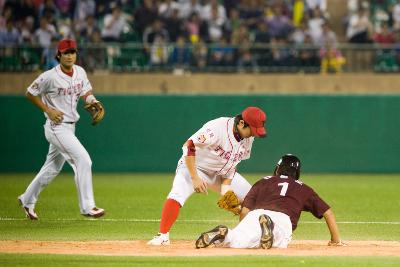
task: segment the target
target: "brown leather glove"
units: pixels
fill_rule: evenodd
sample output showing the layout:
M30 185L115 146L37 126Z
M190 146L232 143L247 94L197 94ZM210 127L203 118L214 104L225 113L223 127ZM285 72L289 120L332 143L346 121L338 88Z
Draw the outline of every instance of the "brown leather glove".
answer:
M94 102L90 104L86 104L84 107L90 114L92 118L92 124L93 126L100 122L104 117L105 113L105 111L103 105L102 106L101 102Z
M235 215L239 215L241 211L241 207L240 202L238 198L232 190L228 190L223 196L221 196L217 203L220 208L227 210L235 214Z

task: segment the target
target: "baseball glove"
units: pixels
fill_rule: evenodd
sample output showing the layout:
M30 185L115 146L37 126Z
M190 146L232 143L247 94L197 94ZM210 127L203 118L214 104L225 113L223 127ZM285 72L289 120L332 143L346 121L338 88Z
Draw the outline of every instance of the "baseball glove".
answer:
M87 104L84 106L85 110L89 112L92 118L92 125L96 125L98 123L104 118L105 112L103 105L102 106L101 102L92 102L94 103Z
M241 207L240 202L238 198L232 190L229 190L219 199L217 203L220 208L224 209L233 213L236 215L239 215L241 211Z

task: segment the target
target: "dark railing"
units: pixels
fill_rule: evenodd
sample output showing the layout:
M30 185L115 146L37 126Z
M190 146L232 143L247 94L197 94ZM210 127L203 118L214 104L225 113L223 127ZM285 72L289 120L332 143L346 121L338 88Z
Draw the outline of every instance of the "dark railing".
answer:
M332 72L398 72L400 63L400 45L388 46L380 46L375 44L363 45L340 44L334 49L322 49L316 46L276 45L260 45L256 44L245 46L240 46L209 44L188 45L181 47L176 44L165 44L157 46L153 45L148 47L141 44L104 43L97 45L92 44L80 45L78 60L78 64L82 66L89 72L99 71L120 72L172 72L176 73L191 72L211 72L234 73L238 72L263 73L295 73L300 72L309 73ZM46 70L57 64L54 58L56 51L54 47L46 49L36 46L21 45L16 47L0 47L0 72Z

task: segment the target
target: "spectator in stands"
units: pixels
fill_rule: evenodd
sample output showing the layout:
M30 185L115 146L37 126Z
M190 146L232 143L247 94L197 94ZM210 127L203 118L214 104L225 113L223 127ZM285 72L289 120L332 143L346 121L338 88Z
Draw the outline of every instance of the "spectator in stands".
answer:
M303 20L305 11L306 9L305 0L294 0L293 9L293 24L296 28L300 26Z
M169 63L177 70L183 70L187 68L190 62L190 51L187 45L186 40L184 36L181 35L177 37L176 44L169 58Z
M325 47L321 48L320 52L321 64L321 73L340 73L342 70L342 66L346 63L345 59L337 48L334 47L329 44L328 43Z
M268 24L263 20L259 20L257 24L257 30L255 31L255 35L254 42L258 44L266 44L270 43L271 37L268 30Z
M116 42L120 40L121 33L122 33L124 28L126 25L126 20L120 6L119 5L115 5L112 9L112 13L111 14L107 14L104 18L104 26L101 33L102 37L103 40L107 42Z
M200 39L208 41L208 29L207 24L202 21L197 13L192 13L188 20L186 22L184 28L186 32L189 37L190 42L194 44L198 42Z
M190 59L190 65L195 68L194 69L195 71L200 70L205 70L205 69L207 65L207 61L208 49L203 40L200 38L195 44L194 42L193 48Z
M59 10L59 17L65 19L69 19L73 20L74 18L74 13L76 9L77 4L78 4L81 2L86 2L86 0L78 0L80 1L72 0L55 0L55 4ZM93 0L89 0L91 1Z
M33 36L34 28L34 18L31 16L27 16L22 22L20 33L21 35L21 43L24 44L33 44L34 42L34 34Z
M219 14L218 10L216 6L212 6L211 9L211 18L206 22L208 26L208 31L209 37L211 42L216 42L222 38L223 34L223 26L225 22L225 21Z
M93 0L80 0L82 1L77 1L74 13L74 21L75 29L80 32L84 30L84 29L87 25L88 19L90 17L94 19L94 17L96 10L96 2Z
M57 20L60 16L58 15L60 14L59 10L56 5L55 6L54 0L45 0L40 6L38 11L39 17L39 18L44 17L46 17L47 21L52 24L55 25Z
M372 25L369 18L368 12L365 8L360 8L357 13L352 15L350 18L348 26L346 35L349 42L354 43L367 43L371 42L370 35L372 31Z
M211 66L222 67L230 67L234 66L235 52L234 48L230 45L228 44L227 40L223 37L221 37L218 43L213 44L213 46L211 47L209 52L210 56L209 63Z
M315 8L312 12L312 16L311 17L308 21L308 24L309 32L312 38L314 44L317 44L321 38L322 34L322 26L324 25L325 21L325 19L320 9L319 8Z
M10 18L6 23L6 27L1 29L0 27L0 46L2 46L11 47L19 44L20 40L20 34L18 30L14 25L13 21Z
M41 58L42 65L43 65L45 70L47 70L51 69L59 64L57 60L55 58L56 53L57 55L57 50L58 38L52 37L51 41L51 45L43 49L42 55Z
M158 18L158 9L155 2L152 0L143 0L143 4L135 11L134 16L135 23L136 29L141 37L143 34L147 27L151 26L153 24L154 20Z
M193 13L197 13L199 16L202 11L202 7L198 0L189 0L180 3L180 11L179 13L181 18L184 19L189 19L190 15L191 17Z
M85 41L91 41L91 37L94 32L100 32L100 30L98 26L96 25L96 21L94 17L90 15L86 17L86 21L85 26L80 32L80 37Z
M304 71L305 72L314 72L319 71L320 63L321 62L318 53L318 51L313 45L311 36L307 33L304 38L303 43L304 47L300 48L298 52L298 62L300 69Z
M311 39L311 35L307 23L308 25L308 22L304 20L300 23L299 27L296 27L294 31L291 34L289 38L289 40L295 44L301 44L305 43L305 40L307 36Z
M163 24L161 20L159 19L155 19L155 20L151 26L146 29L143 35L143 41L144 47L147 53L149 53L153 44L157 41L159 41L158 42L155 47L159 47L157 49L162 46L162 47L166 46L165 44L169 42L169 34L167 30L165 29ZM166 59L168 58L162 57L162 59Z
M251 31L256 29L258 21L263 18L263 10L260 6L261 1L257 0L242 0L241 4L238 7L241 19L245 24Z
M151 66L156 67L161 67L165 66L168 61L168 46L167 48L168 41L165 36L161 35L156 35L150 47L150 62Z
M323 13L325 17L327 13L327 0L306 0L306 2L307 10L312 13L314 9L315 10L317 7L320 11L321 9L322 15Z
M178 36L183 35L184 31L184 25L182 19L180 19L179 10L179 8L174 8L170 17L164 19L164 22L166 30L168 31L169 35L170 42L176 42Z
M314 41L317 46L322 47L327 46L328 44L333 47L336 47L337 45L337 39L336 35L331 28L329 23L327 22L325 22L322 26L322 32L320 37L318 38L320 39L314 40Z
M395 31L399 31L400 29L400 0L397 0L397 3L393 6L392 11L393 24L393 28Z
M162 0L164 1L160 3L158 9L158 15L162 18L164 19L169 18L171 17L174 11L175 10L179 9L179 4L173 0Z
M291 22L288 17L282 14L282 7L279 5L274 5L273 9L272 10L272 16L267 18L268 25L270 36L273 38L287 38L293 28Z
M240 19L240 14L237 8L231 8L229 14L228 18L225 23L224 28L225 33L225 37L230 39L231 33L240 27L240 26L243 22L241 18Z
M392 32L387 23L384 23L382 26L381 30L378 32L374 33L373 38L373 39L375 43L384 44L394 44L396 40L395 39L395 34Z
M40 20L40 27L36 30L34 35L35 37L35 43L39 44L42 48L44 48L50 46L52 38L57 37L58 37L55 26L49 23L48 22L46 17L41 17Z
M84 57L82 57L85 61L86 70L92 72L96 69L101 69L105 68L106 64L106 53L105 49L101 46L102 40L100 31L97 29L93 29L93 31L87 32L86 38L88 38L88 43L89 47L88 48L85 52L86 52Z
M34 16L36 13L35 7L32 0L23 0L21 1L16 1L17 3L20 2L20 3L16 5L13 13L15 14L15 20L23 22L27 17Z
M211 20L216 16L219 20L221 20L224 25L225 22L227 17L226 16L226 12L224 6L218 3L218 0L208 0L208 2L203 8L200 14L200 18L206 22L210 21ZM216 12L216 15L213 13Z

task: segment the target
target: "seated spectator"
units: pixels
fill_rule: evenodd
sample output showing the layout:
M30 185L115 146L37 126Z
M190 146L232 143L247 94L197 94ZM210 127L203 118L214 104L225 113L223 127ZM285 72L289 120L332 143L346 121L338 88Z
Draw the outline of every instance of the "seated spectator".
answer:
M150 49L150 62L151 66L156 67L161 67L165 66L168 61L168 54L167 39L162 35L157 35L151 44Z
M158 9L156 3L152 0L143 0L143 2L141 6L135 11L134 16L136 30L139 34L139 36L143 36L145 30L150 26L151 26L154 21L154 20L158 18Z
M177 37L176 44L169 58L169 64L175 68L176 69L182 69L182 70L187 68L190 62L189 63L190 57L190 51L187 45L185 37L181 35Z
M225 34L224 32L225 37L230 38L231 34L240 27L240 26L243 22L241 18L240 20L240 15L238 9L234 8L231 8L229 14L229 16L225 23L224 28Z
M0 27L0 46L12 47L18 45L20 41L20 33L16 27L14 27L14 24L12 20L10 18L6 23L6 27L2 29Z
M180 18L179 12L179 8L174 8L170 17L169 18L165 18L164 21L165 27L169 34L169 38L171 42L176 42L178 36L183 35L184 31L183 27L183 22Z
M371 31L372 33L372 25L369 18L368 12L364 8L360 8L357 13L352 15L350 18L348 26L346 35L349 42L354 43L369 43L371 42L370 35Z
M36 30L34 35L35 37L35 43L38 43L42 48L49 47L51 43L52 38L57 37L58 37L55 26L49 23L48 22L46 17L41 17L40 20L40 27Z
M314 9L318 8L322 13L324 17L327 15L327 0L306 0L306 4L307 10L311 13L312 13Z
M207 63L208 48L207 47L203 40L201 38L195 43L194 43L190 59L190 64L194 70L205 70Z
M295 44L303 44L305 41L307 35L310 39L311 37L311 35L307 24L308 24L304 19L299 26L300 27L296 27L294 31L291 34L289 38L289 40Z
M94 29L94 30L90 32L86 32L89 34L85 37L87 38L89 47L88 48L85 52L86 52L84 57L82 57L85 61L86 70L90 72L92 72L97 69L104 69L106 66L106 51L102 45L101 33L98 29Z
M194 44L198 42L200 39L208 41L208 28L206 23L202 22L198 14L197 13L193 13L186 22L184 27L185 31L189 37L190 42Z
M210 58L209 63L211 66L226 67L233 66L234 64L235 55L235 51L233 47L228 44L226 39L224 37L220 38L219 42L213 45L210 49Z
M395 42L395 35L389 28L388 24L386 23L384 23L380 31L375 33L374 32L373 39L375 43L384 44L394 44Z
M120 40L120 36L123 31L123 30L126 25L126 20L120 6L116 5L115 5L112 10L112 14L107 14L104 18L104 28L103 28L101 33L103 41L108 42L116 42Z
M318 54L318 50L313 46L312 39L310 35L306 34L303 43L302 42L303 47L299 48L298 53L298 64L301 70L305 71L306 72L314 72L319 71L319 69L321 61Z
M215 16L222 21L223 25L225 22L227 17L226 16L226 11L223 5L219 4L218 1L219 0L208 0L209 2L203 8L200 14L200 18L206 22L210 21L214 16ZM213 9L217 14L215 15L214 13L213 15Z
M169 42L169 36L168 32L164 27L163 23L160 19L156 19L151 26L146 29L143 35L143 42L146 52L150 52L151 47L154 42L158 40L161 46L165 45L164 44Z
M329 45L335 47L337 46L337 40L336 35L332 30L328 22L325 22L322 26L322 32L320 37L316 40L314 40L315 45L322 47Z
M393 28L395 31L399 31L400 29L400 0L397 0L397 2L393 7L392 12L393 24Z
M86 19L85 27L80 31L80 36L83 40L88 41L90 41L91 37L94 32L100 32L100 30L96 23L96 21L94 17L89 15Z
M93 18L94 19L96 8L96 2L93 0L85 0L81 1L77 1L76 4L74 14L73 16L74 20L75 29L80 32L82 32L85 28L89 17Z
M242 0L242 1L238 8L239 9L240 17L241 19L250 30L255 30L257 26L258 21L263 18L263 11L260 7L260 1L258 0Z
M271 63L272 67L282 67L290 65L291 58L289 57L291 56L290 51L287 45L288 45L286 38L273 38L271 41L271 46L272 44L271 51L271 59L272 59Z
M173 0L164 0L159 4L158 11L158 15L162 18L166 19L171 17L174 11L175 10L179 9L179 4Z
M198 0L190 0L180 3L180 10L179 15L180 13L180 18L185 19L189 19L190 15L191 17L193 13L195 13L199 15L202 11L203 7L201 5Z
M289 35L293 28L290 21L288 17L283 15L282 13L282 9L280 5L275 5L273 9L272 10L272 16L267 19L267 20L269 31L271 38L287 38Z
M58 38L53 37L51 40L51 45L43 49L42 54L41 60L44 70L49 70L58 65L59 64L57 60L55 58L56 53L57 55L57 50Z
M253 72L258 72L258 66L257 61L255 56L251 50L251 44L250 39L246 39L241 41L241 43L238 50L238 58L237 63L238 71L241 72L248 70L250 70Z
M320 52L321 64L321 73L338 73L342 72L342 67L345 63L346 61L338 49L328 44L328 45L322 48L321 48Z
M206 22L208 26L208 31L209 37L211 42L217 42L223 35L223 31L224 19L220 17L218 13L218 10L214 5L211 10L211 18Z
M308 24L309 32L313 40L314 45L315 44L319 43L322 35L322 27L325 23L325 19L320 9L319 8L315 8L312 12L312 16L311 17L308 21Z
M293 24L296 28L300 26L303 20L306 7L304 0L294 0L293 9Z

